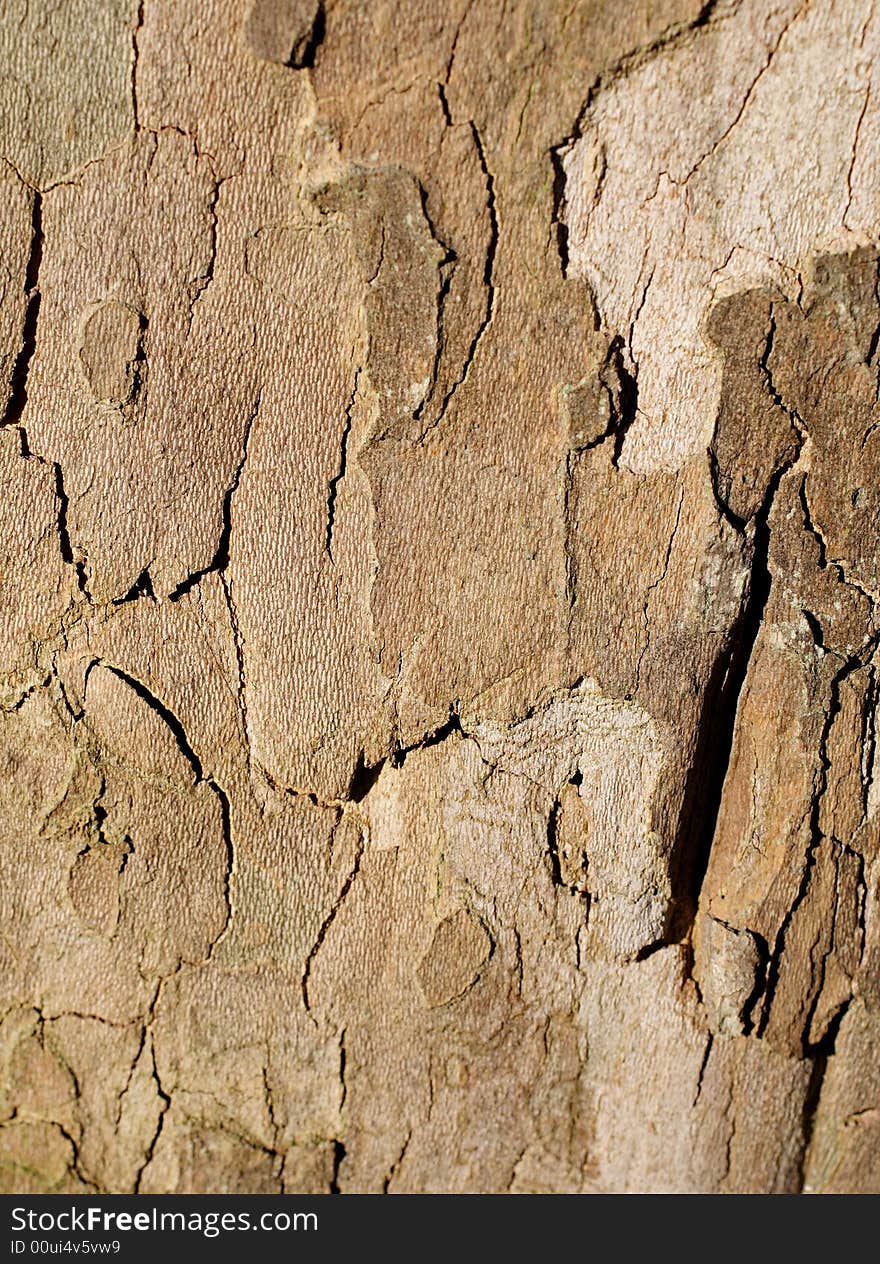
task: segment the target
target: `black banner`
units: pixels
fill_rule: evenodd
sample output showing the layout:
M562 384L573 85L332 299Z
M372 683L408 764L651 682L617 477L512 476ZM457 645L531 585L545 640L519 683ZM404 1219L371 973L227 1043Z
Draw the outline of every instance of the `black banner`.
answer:
M376 1254L380 1260L448 1256L453 1264L483 1255L490 1244L495 1257L507 1251L514 1262L548 1249L585 1258L631 1257L634 1252L681 1254L684 1240L713 1251L726 1240L732 1247L759 1240L764 1223L784 1232L786 1253L808 1249L811 1255L840 1246L843 1227L849 1239L864 1215L865 1227L876 1224L877 1196L840 1197L702 1196L683 1201L682 1195L508 1195L176 1196L5 1196L1 1197L7 1256L22 1261L48 1257L131 1261L193 1259L239 1257L242 1250L252 1252L255 1264L265 1260L342 1259L341 1252Z

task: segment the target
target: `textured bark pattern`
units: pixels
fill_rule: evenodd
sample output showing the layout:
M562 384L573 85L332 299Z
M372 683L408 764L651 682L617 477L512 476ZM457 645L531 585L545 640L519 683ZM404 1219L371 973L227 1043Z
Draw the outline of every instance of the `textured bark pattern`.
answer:
M867 0L541 0L254 0L8 0L0 38L0 369L5 395L0 513L0 1015L0 1185L14 1191L860 1191L880 1189L880 789L876 735L880 658L880 299L880 15Z

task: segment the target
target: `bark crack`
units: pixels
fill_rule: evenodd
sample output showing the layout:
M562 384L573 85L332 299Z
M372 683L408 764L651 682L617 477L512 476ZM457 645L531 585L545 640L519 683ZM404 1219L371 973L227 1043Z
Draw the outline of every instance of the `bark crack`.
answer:
M166 704L142 682L120 668L97 658L92 663L89 670L97 665L103 666L131 689L165 724L174 738L178 748L193 773L195 785L204 784L217 798L221 814L221 828L226 860L224 871L224 898L226 914L224 923L209 948L205 963L211 960L214 952L231 925L233 913L231 894L231 888L235 857L231 828L231 810L228 795L213 777L206 776L200 759L191 744L182 723Z
M12 426L19 427L26 407L28 380L32 360L35 352L37 329L41 298L39 278L44 242L42 222L42 196L39 191L33 190L31 211L31 242L25 272L25 287L26 304L21 336L21 347L13 368L9 384L9 394L2 423L3 427ZM23 437L23 446L27 446L27 440Z
M137 75L139 55L139 38L144 19L145 0L139 0L135 24L132 33L132 56L130 89L133 121L135 133L140 129L137 88Z
M801 1131L802 1141L798 1169L798 1179L797 1192L804 1193L810 1147L812 1141L821 1094L828 1065L829 1055L825 1052L820 1052L813 1060L801 1116Z
M852 183L862 126L869 106L871 91L871 76L872 68L870 64L866 76L866 84L863 104L856 123L849 166L847 172L846 184L847 190L847 201L842 220L843 226L846 227L851 208L853 193Z
M864 659L857 655L843 657L833 651L827 651L843 661L829 685L829 698L819 742L819 772L810 805L809 820L810 837L798 891L780 926L771 951L761 1014L755 1033L760 1037L766 1032L777 987L787 937L795 915L808 894L819 847L827 839L821 828L821 805L828 786L828 776L831 765L828 744L834 722L841 709L840 693L842 684L852 674L864 666ZM809 1022L821 992L821 978L824 973L824 960L833 948L833 943L819 964L820 982L807 1016L803 1036L804 1056L814 1056L833 1048L834 1038L844 1011L849 1002L845 1002L825 1036L815 1046L809 1042ZM870 653L880 644L880 633L871 638ZM816 983L811 953L811 985Z
M64 487L61 463L51 461L31 450L28 434L23 422L28 400L28 385L31 366L35 354L41 298L39 281L44 243L42 220L42 194L37 190L33 190L31 218L31 241L25 276L26 309L22 326L21 345L9 382L9 394L0 428L15 428L19 434L20 452L23 459L36 461L52 472L58 507L56 522L61 557L65 564L74 565L79 591L90 601L84 562L75 558L68 528L69 498Z
M584 926L588 924L591 901L591 894L586 884L588 862L586 852L582 851L580 857L580 874L572 881L563 871L563 858L560 853L559 826L559 814L561 803L561 790L553 800L548 814L546 836L547 842L546 853L553 885L580 899L584 906ZM578 788L582 785L582 775L577 771L565 785Z
M326 33L326 12L323 0L319 0L312 25L304 41L294 44L287 60L284 64L291 69L314 69L318 52L324 41Z
M359 366L355 372L354 382L351 396L346 409L340 447L340 458L337 473L331 478L328 486L325 549L332 564L334 562L333 549L333 538L338 490L347 473L348 445L351 431L353 411L356 405L361 368Z
M333 1145L333 1160L332 1173L330 1181L330 1194L340 1194L339 1182L341 1167L346 1157L346 1146L338 1139L334 1139L332 1143Z
M397 1174L404 1159L413 1134L412 1128L408 1129L398 1154L390 1166L386 1175L383 1181L382 1193L387 1194L390 1192L390 1187L391 1183Z
M582 137L590 112L598 97L614 83L627 77L665 52L682 46L701 31L734 15L740 5L722 0L707 0L692 22L672 24L650 43L630 50L609 67L598 74L591 85L570 130L549 152L552 174L552 194L551 229L555 234L562 276L567 279L569 265L568 228L565 218L567 210L565 158Z
M233 498L239 487L241 477L248 455L248 447L252 431L259 412L262 394L262 387L257 393L253 408L246 422L242 439L241 453L230 484L224 494L222 502L222 528L214 556L207 566L193 572L173 590L168 599L173 602L177 601L189 592L208 574L225 572L229 564L232 523L232 506Z
M734 118L706 152L698 158L695 164L682 181L671 181L683 188L700 168L718 149L732 133L742 120L758 84L770 67L785 37L797 20L801 18L809 6L809 0L802 7L785 25L768 53L765 61L749 85Z
M311 1007L309 993L309 982L314 962L334 921L346 899L359 872L364 849L363 834L358 838L358 847L350 870L343 882L336 899L322 922L315 940L305 960L301 981L302 998L306 1012L311 1015Z
M244 651L244 642L239 622L237 610L227 574L221 570L219 577L223 590L232 632L238 678L237 697L242 727L248 771L252 770L252 760L247 703L247 692Z
M698 1072L696 1089L692 1104L694 1108L698 1103L702 1092L704 1076L710 1057L714 1041L713 1033L709 1031L706 1038L706 1042Z
M132 1193L139 1194L141 1190L144 1173L154 1157L155 1151L163 1130L165 1120L171 1104L171 1097L163 1090L156 1063L154 1043L151 1035L150 1042L150 1064L151 1074L160 1103L160 1107L155 1129L146 1146L143 1160L136 1173Z
M125 1092L134 1072L134 1067L144 1052L149 1041L150 1074L160 1104L154 1129L144 1149L144 1156L135 1175L132 1192L136 1194L140 1193L144 1174L153 1157L164 1126L166 1116L171 1104L171 1096L164 1090L158 1070L155 1053L154 1025L163 988L168 980L163 978L158 984L150 1005L145 1024L139 1049L135 1059Z
M708 685L695 756L685 792L682 818L686 832L692 834L692 842L685 847L675 867L681 872L691 865L692 903L691 920L699 904L733 749L737 711L772 586L772 577L769 564L770 514L782 479L797 466L806 442L804 427L797 418L798 447L793 455L779 465L770 478L762 503L751 523L752 558L745 601L724 653L718 658ZM709 462L713 490L719 514L741 534L750 526L731 511L719 494L716 466L710 449ZM793 420L795 415L785 408L766 371L768 387L774 399ZM764 359L769 357L774 327L772 317ZM686 824L692 816L695 825Z
M231 176L215 177L214 184L208 203L209 227L209 257L203 273L196 278L189 308L188 331L191 330L196 306L214 280L218 246L218 204L221 188ZM198 154L198 148L194 141L194 147Z
M483 317L471 341L461 370L445 394L436 416L420 435L421 443L431 431L440 426L457 391L467 380L483 337L491 323L495 304L494 270L499 238L499 222L497 213L494 177L488 165L483 140L475 122L471 120L469 124L482 172L486 182L490 234L486 250L482 283L486 292L486 303ZM434 381L436 382L442 340L442 323L445 299L451 284L451 270L442 282L438 298L438 352L434 368ZM456 263L454 252L448 251L447 257L440 266ZM417 419L424 408L424 403L416 414Z

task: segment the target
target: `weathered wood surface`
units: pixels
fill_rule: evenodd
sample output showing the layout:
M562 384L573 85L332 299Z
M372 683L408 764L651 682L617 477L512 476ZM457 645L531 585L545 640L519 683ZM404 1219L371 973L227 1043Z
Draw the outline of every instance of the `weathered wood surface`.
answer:
M877 770L880 514L878 371L880 188L880 15L867 0L588 0L584 3L396 0L5 0L0 38L0 363L5 392L0 513L0 832L0 1184L13 1191L860 1191L880 1189L880 784Z

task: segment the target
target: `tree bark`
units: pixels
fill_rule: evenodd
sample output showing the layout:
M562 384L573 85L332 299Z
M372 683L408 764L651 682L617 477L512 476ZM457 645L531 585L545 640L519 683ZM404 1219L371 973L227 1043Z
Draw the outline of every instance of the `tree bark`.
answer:
M876 733L880 631L879 393L880 17L868 0L585 0L368 0L8 0L0 41L0 367L6 395L1 520L0 1181L5 1191L683 1191L880 1191L880 787Z

